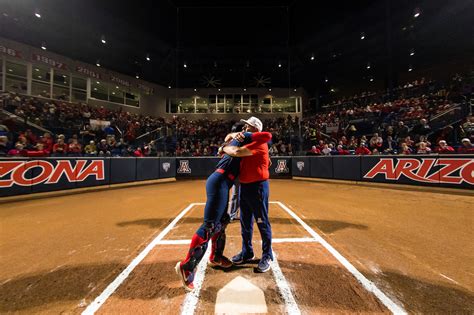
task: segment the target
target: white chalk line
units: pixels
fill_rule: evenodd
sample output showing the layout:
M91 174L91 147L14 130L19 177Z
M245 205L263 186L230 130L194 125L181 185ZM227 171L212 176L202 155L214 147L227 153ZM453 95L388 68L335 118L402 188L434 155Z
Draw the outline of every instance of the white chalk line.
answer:
M277 204L289 214L305 228L308 233L312 236L324 247L357 279L362 285L366 290L374 294L392 313L397 314L407 314L407 312L400 306L395 303L372 282L369 280L360 272L343 256L333 247L308 225L297 215L290 209L285 205L281 202L277 201L275 202L269 202L272 203Z
M271 261L270 265L277 285L285 304L286 313L292 315L297 315L302 314L298 306L292 293L289 285L279 266L276 254L273 251L273 261Z
M299 243L314 242L318 242L316 239L312 238L274 238L273 240L272 238L272 243ZM191 241L190 239L180 239L176 240L162 240L157 244L160 245L188 245L192 242Z
M439 273L439 275L448 280L459 285L459 283L453 279L443 274Z
M187 293L183 302L182 306L181 315L193 315L199 301L200 293L205 276L205 274L210 255L211 251L210 243L205 254L202 259L197 268L195 276L193 283L194 287L193 291Z
M162 239L167 235L180 219L196 205L202 205L202 203L192 203L183 210L181 212L151 243L149 243L146 247L114 280L113 282L109 284L101 294L92 302L89 305L82 313L84 315L90 315L95 313L116 290L124 281L130 274L134 269L149 253L155 246L159 244Z

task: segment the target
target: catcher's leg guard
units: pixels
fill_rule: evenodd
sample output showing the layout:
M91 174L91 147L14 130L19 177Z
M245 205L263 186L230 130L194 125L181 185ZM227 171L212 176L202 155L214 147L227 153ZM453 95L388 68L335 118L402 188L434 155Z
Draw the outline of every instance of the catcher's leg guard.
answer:
M185 259L181 262L181 266L187 271L193 272L201 260L207 248L210 237L212 234L214 226L212 223L205 223L201 225L201 226L193 236L190 246L189 250Z

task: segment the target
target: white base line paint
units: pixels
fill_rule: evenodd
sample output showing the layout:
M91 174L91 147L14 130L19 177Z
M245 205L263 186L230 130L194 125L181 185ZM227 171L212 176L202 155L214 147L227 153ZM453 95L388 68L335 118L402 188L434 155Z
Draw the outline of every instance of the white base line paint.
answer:
M373 293L392 313L397 314L408 314L405 310L394 302L379 289L374 283L369 280L360 272L344 257L333 247L327 242L317 233L284 204L278 201L269 203L279 204L278 205L287 212L305 228L311 236L312 236L323 246L356 278L362 285L366 290Z
M445 275L440 273L439 275L448 280L459 285L459 283L453 279Z
M205 274L210 255L211 250L211 246L208 246L207 250L197 268L194 280L193 282L194 286L194 290L187 293L183 302L182 306L181 315L193 315L197 305L199 301L199 297L202 286L205 276Z
M106 288L81 314L86 315L94 314L115 291L123 282L130 274L134 269L149 253L170 231L183 216L192 208L197 205L202 205L202 203L192 203L183 210L152 242L148 244L144 250L116 277L113 282L109 284Z
M313 238L274 238L276 239L272 239L272 243L298 243L315 242L319 242L315 239ZM192 242L191 241L190 239L185 239L181 240L162 240L157 244L160 245L188 245Z
M273 252L274 260L270 264L275 280L285 304L286 313L290 315L297 315L302 314L295 300L288 283L281 270L279 266L275 252Z

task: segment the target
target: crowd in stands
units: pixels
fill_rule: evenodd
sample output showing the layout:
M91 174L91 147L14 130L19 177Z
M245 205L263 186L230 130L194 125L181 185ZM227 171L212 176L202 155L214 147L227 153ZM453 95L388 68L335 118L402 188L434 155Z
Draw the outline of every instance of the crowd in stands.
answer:
M25 156L29 157L62 156L215 156L226 135L236 121L217 119L191 119L175 115L170 119L135 114L122 110L111 110L104 107L48 100L5 92L0 99L0 108L23 119L22 125L8 117L0 126L0 156ZM426 83L424 79L396 88L397 97L391 100L373 93L367 93L327 105L326 110L299 121L297 117L263 119L264 128L274 135L269 147L270 156L302 154L303 150L307 155L342 155L459 153L474 153L474 116L469 116L462 121L433 130L430 124L433 118L453 110L458 106L457 99L449 95L450 89L435 89L432 81Z

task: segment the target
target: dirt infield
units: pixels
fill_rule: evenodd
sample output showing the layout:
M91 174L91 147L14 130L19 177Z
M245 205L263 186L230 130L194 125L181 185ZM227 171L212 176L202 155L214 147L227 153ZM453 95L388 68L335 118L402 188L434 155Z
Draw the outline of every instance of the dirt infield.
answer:
M0 272L0 313L79 313L105 289L130 262L153 239L190 203L204 201L204 180L180 182L4 204L0 206L1 229L0 246L2 268ZM271 185L271 199L284 202L312 228L316 230L370 280L407 311L429 313L469 313L474 311L474 265L474 247L472 237L474 198L470 196L451 195L439 193L400 191L384 188L302 182L289 182L285 180L272 180ZM292 289L297 303L303 313L323 312L338 313L372 313L387 312L386 308L317 243L275 243L274 247L281 269ZM177 313L185 295L173 271L174 264L186 252L186 245L159 245L151 251L100 309L98 313ZM207 268L197 312L213 312L217 290L240 274L264 291L269 313L281 313L285 308L271 273L254 275L252 266L224 272ZM298 238L307 237L303 228L283 211L272 205L270 212L275 238ZM188 213L164 239L170 240L188 240L200 221L202 206ZM237 253L240 244L238 223L229 226L227 254Z

